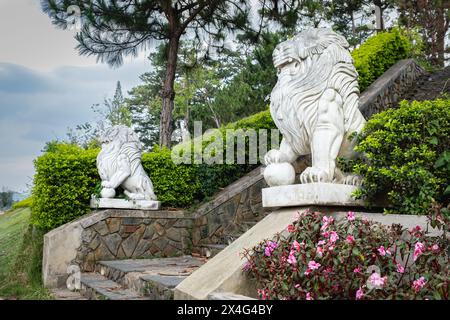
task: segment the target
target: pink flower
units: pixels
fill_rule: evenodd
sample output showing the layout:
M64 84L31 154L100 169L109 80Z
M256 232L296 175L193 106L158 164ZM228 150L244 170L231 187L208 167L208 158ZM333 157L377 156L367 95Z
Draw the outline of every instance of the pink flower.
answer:
M417 293L425 286L426 282L425 278L423 276L418 279L419 280L414 280L412 286L416 293Z
M355 241L355 239L352 235L348 235L346 238L346 242L350 244L354 243Z
M314 300L309 292L306 294L306 300Z
M359 267L358 267L354 269L353 272L353 273L357 274L361 272L361 268Z
M403 266L399 263L396 264L397 268L397 272L400 273L404 273L405 270Z
M364 294L364 293L361 287L357 290L356 295L356 299L359 300L363 298Z
M321 234L326 238L328 238L330 234L328 231L326 231Z
M264 250L266 256L271 256L272 252L278 247L278 245L277 243L272 241L268 241L268 243L265 248L265 252Z
M263 289L258 289L257 291L258 295L260 295L262 300L268 300L269 298L268 291L267 291Z
M380 288L384 286L387 280L387 277L381 277L379 273L373 272L375 273L372 273L368 280L370 284L371 284L375 287L379 287Z
M297 221L299 220L301 216L300 212L296 212L295 214L294 212L293 218L296 222Z
M413 256L413 260L416 261L419 256L424 252L425 248L425 247L421 242L417 242L415 245Z
M381 256L385 256L386 255L386 251L384 247L385 246L381 246L377 249L378 251Z
M309 261L308 266L309 269L313 270L318 269L321 265L321 264L314 261Z
M431 246L431 250L435 252L439 251L439 246L437 244L433 244L435 245Z
M335 247L336 246L329 246L328 251L333 251Z
M287 262L292 265L296 265L297 264L297 260L294 254L294 251L290 251L290 253L288 257Z
M251 263L247 261L242 268L244 272L246 272L250 270L252 266L252 265Z
M331 231L330 237L329 241L332 243L335 243L339 238L338 234L334 231Z
M300 252L301 246L303 244L301 244L296 240L295 239L291 246L291 251L292 249L298 252Z
M335 220L331 217L324 216L322 219L323 223L324 222L320 230L322 230L322 231L328 228L329 224L333 223L334 221Z
M321 246L325 244L326 242L327 241L321 240L316 244L319 246Z
M322 257L324 252L323 248L319 246L319 247L316 248L316 252L319 257Z
M290 224L287 226L287 230L290 234L291 233L295 232L296 228L295 229L294 225Z
M299 289L300 288L300 284L296 284L295 283L294 288Z
M354 221L355 219L355 213L351 211L350 210L347 214L347 220L350 221Z
M328 274L332 272L332 268L331 267L327 267L325 271L324 269L324 273Z

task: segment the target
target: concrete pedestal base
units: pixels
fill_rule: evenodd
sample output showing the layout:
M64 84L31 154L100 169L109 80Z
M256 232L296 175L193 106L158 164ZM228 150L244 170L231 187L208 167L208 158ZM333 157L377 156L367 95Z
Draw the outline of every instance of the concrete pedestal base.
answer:
M337 206L344 206L355 207L364 206L364 201L360 200L355 200L352 196L352 194L358 187L351 185L328 183L309 183L307 184L299 184L279 186L262 189L262 199L263 207L282 207L303 206L314 205Z
M143 200L131 200L111 198L91 198L90 208L101 209L107 209L111 208L122 209L150 210L160 210L161 206L161 201Z

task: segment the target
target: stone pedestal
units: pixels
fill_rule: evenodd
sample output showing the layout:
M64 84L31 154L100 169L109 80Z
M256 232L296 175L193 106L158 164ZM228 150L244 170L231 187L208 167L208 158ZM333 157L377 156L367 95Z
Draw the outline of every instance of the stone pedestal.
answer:
M352 193L357 190L358 186L330 183L309 183L305 184L299 184L279 186L262 189L262 199L263 207L281 207L304 206L313 205L359 207L365 205L364 201L355 199L352 197Z
M127 209L148 210L160 210L161 206L161 201L145 200L131 200L112 198L92 198L90 204L91 208L98 209L109 209L113 208L118 209Z

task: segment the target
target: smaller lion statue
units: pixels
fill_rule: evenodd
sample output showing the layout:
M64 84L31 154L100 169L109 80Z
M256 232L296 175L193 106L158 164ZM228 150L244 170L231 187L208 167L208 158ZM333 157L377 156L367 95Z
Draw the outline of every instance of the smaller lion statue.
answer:
M126 196L133 200L158 200L153 190L153 185L149 177L145 171L141 163L141 150L142 146L138 138L132 129L122 125L119 125L108 128L100 138L102 145L102 149L97 158L97 165L99 174L102 180L101 198L114 198L116 194L115 188L122 187Z
M276 125L283 135L280 148L269 151L265 157L266 169L264 175L269 186L292 184L295 178L295 172L291 165L299 156L311 154L312 165L300 174L300 183L312 183L316 182L358 185L361 180L359 176L343 173L336 167L336 160L338 156L349 158L354 157L354 139L350 139L352 133L361 131L366 121L358 108L359 100L358 74L353 64L353 60L348 50L349 44L342 36L329 29L320 29L314 28L303 31L293 38L279 44L273 52L273 61L278 73L278 80L271 94L270 113Z

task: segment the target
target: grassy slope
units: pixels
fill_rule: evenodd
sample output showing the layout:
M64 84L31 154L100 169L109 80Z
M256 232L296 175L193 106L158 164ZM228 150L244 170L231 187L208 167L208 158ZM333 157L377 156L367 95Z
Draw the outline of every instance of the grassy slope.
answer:
M41 276L43 233L30 227L29 222L31 212L29 208L20 208L6 213L0 217L0 297L16 299L50 299L51 297L47 290L42 287Z
M0 277L3 278L10 268L12 263L16 257L22 242L23 236L27 228L30 215L30 208L22 208L17 210L11 211L6 213L0 217Z

